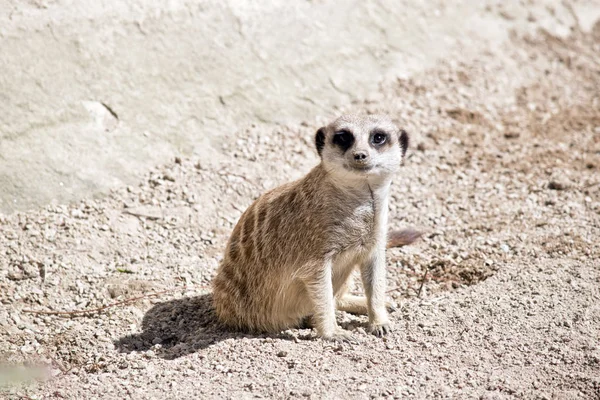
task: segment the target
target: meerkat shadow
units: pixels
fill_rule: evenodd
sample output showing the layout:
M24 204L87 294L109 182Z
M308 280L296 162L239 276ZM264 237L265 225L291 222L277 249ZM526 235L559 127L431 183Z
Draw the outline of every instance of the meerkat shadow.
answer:
M275 335L256 334L247 332L235 331L221 325L217 319L213 304L212 293L198 296L180 298L156 304L146 312L142 320L141 333L133 334L122 337L114 342L115 348L122 353L147 351L152 349L158 357L165 359L174 359L201 350L226 339L235 338L277 337L285 340L286 336L281 334Z

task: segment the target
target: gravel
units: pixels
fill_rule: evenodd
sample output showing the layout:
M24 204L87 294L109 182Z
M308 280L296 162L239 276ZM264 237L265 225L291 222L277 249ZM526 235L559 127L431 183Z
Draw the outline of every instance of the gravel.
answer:
M595 399L600 397L600 249L596 243L600 234L600 67L597 56L600 49L600 23L588 34L575 29L569 38L558 38L542 32L526 37L513 36L503 48L485 50L473 59L446 59L427 73L382 84L371 98L298 125L278 126L252 125L223 136L224 161L189 159L183 155L150 171L137 186L121 187L105 197L0 217L0 374L1 395L10 398L233 398L534 398ZM388 294L398 307L391 317L396 330L382 340L366 333L366 318L339 313L337 322L354 333L357 344L332 344L316 338L310 329L293 329L269 336L223 331L215 321L209 287L231 229L243 211L262 191L304 175L317 161L312 134L335 115L349 111L388 113L412 135L411 153L393 185L390 214L391 228L418 227L427 231L423 239L411 247L388 250ZM34 314L25 310L61 311L91 309L158 292L163 293L94 312L69 316Z

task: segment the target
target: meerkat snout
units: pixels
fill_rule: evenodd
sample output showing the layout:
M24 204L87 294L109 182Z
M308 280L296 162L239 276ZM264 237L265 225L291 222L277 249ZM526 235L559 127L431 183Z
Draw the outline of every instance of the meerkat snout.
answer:
M368 161L368 155L366 152L362 151L354 151L353 153L354 159L357 163L358 162L364 163Z
M370 330L379 337L391 330L386 307L385 248L410 244L420 236L420 232L409 230L393 232L388 237L387 226L389 193L392 176L400 167L408 146L408 133L399 130L387 116L353 116L347 115L318 130L315 136L315 146L322 161L302 179L281 186L262 195L243 214L232 232L222 261L213 283L213 296L216 312L220 321L235 328L265 331L276 331L296 326L309 315L319 335L326 339L349 340L351 335L336 324L335 309L368 316ZM360 270L366 296L349 295L353 270Z

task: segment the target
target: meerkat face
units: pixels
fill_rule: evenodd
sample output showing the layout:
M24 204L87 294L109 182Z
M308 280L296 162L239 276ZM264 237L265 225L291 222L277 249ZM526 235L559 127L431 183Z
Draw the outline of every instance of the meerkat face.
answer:
M362 117L350 115L344 115L329 125L318 130L315 137L316 147L324 165L328 172L346 177L388 176L394 173L399 169L408 147L409 141L408 134L403 130L399 130L393 123L389 117L373 115Z

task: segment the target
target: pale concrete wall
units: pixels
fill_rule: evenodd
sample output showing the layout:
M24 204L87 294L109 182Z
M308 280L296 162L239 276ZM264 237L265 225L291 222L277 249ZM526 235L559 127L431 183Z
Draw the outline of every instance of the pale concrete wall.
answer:
M490 7L489 2L368 0L344 1L275 1L259 6L233 0L217 2L174 0L167 2L99 0L32 0L28 2L0 1L0 213L102 193L116 185L134 182L148 167L178 154L216 157L218 153L211 144L214 139L250 123L295 123L322 115L332 116L334 106L364 97L377 90L377 83L426 69L450 54L475 52L506 41L510 29L532 30L542 25L568 34L568 21L563 25L555 19L531 22L517 1ZM567 21L571 18L559 1L545 1L539 7L554 6ZM583 21L590 2L577 2Z

